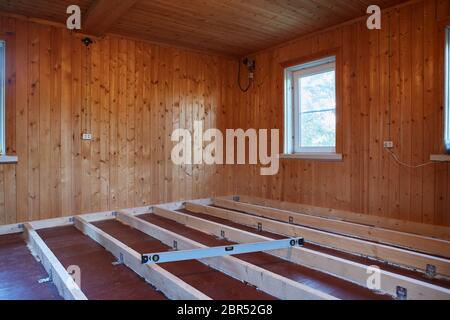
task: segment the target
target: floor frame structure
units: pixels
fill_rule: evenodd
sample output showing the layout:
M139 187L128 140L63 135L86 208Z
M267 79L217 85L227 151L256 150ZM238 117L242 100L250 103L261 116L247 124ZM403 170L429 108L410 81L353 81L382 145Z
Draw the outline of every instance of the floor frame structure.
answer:
M391 226L392 221L380 219L377 224L370 220L366 223L355 215L331 214L327 215L325 209L242 196L228 196L148 206L136 208L87 214L4 226L0 226L0 235L22 234L32 253L42 264L63 298L73 300L87 300L86 296L44 241L38 234L38 230L69 226L73 226L110 252L115 258L165 295L168 299L199 300L210 300L210 297L154 263L142 263L143 256L125 244L94 225L94 223L109 220L116 220L156 239L180 253L202 253L215 251L211 256L196 259L205 265L240 281L247 283L276 298L292 300L301 299L324 300L334 300L339 298L237 258L229 254L217 254L217 248L210 248L200 243L139 218L142 215L151 214L162 217L219 238L227 239L241 246L265 243L278 243L277 240L204 218L187 214L184 210L220 219L292 239L302 239L316 245L371 259L374 265L378 262L388 263L403 269L413 270L432 278L450 281L450 228L440 227L434 228L424 225L417 228L418 232L413 233L411 227L399 224ZM272 256L331 275L366 288L372 266L359 263L299 246L267 251ZM435 299L450 300L450 288L380 269L380 293L399 299Z

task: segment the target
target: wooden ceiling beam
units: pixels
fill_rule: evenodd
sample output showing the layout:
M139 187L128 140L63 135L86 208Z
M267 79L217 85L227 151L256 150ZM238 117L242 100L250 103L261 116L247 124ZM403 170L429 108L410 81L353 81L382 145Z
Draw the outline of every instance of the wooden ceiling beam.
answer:
M137 0L95 0L88 10L83 24L83 32L89 33L97 36L101 36L105 34L110 28L116 22L134 5L139 1Z

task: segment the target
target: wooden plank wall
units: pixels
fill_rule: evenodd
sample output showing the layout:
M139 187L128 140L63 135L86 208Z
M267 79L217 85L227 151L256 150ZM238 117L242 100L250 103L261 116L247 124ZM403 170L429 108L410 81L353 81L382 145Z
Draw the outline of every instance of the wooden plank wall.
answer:
M427 0L414 2L396 9L384 11L382 31L369 31L365 25L365 20L333 28L320 33L308 36L262 52L256 55L257 65L256 84L248 94L239 94L240 107L233 118L235 127L250 128L283 128L283 70L279 64L329 49L342 48L342 101L340 115L341 134L338 139L345 161L332 163L294 160L282 160L279 174L272 177L260 177L258 168L243 166L236 168L237 193L340 209L439 225L450 225L450 163L436 164L417 169L412 169L398 165L383 148L383 141L389 139L390 133L395 144L394 151L403 162L415 165L429 161L430 154L442 153L443 99L443 23L448 19L450 6L448 0ZM389 91L392 98L392 124L389 129L388 105ZM392 62L390 73L388 61L390 35L392 42Z
M225 90L233 91L234 83L226 80L227 73L235 63L225 58L165 47L127 39L111 37L96 41L88 50L81 42L81 37L63 28L7 17L0 17L0 38L6 39L8 51L7 60L7 142L8 154L18 154L18 165L0 165L0 225L88 212L93 212L187 199L191 199L229 193L231 182L226 182L220 177L231 169L206 166L174 166L170 160L172 145L170 138L173 129L181 127L192 129L194 120L203 120L205 128L220 127L223 113L222 96ZM93 141L81 141L81 132L92 132Z

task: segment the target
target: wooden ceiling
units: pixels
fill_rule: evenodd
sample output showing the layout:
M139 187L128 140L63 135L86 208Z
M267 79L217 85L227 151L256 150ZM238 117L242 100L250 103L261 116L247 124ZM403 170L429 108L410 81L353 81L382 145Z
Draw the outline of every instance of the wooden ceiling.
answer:
M85 30L97 34L110 33L199 50L231 55L240 56L267 48L303 35L338 24L365 15L367 7L372 4L376 4L383 8L389 7L406 1L403 0L237 0L66 0L0 0L0 10L58 22L65 22L67 17L66 9L69 4L77 4L82 8Z

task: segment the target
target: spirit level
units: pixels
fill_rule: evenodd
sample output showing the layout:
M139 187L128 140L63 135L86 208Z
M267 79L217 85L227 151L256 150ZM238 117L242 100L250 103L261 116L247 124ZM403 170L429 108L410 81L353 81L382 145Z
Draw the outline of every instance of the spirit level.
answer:
M241 244L228 246L214 247L209 248L166 252L146 254L142 254L142 264L155 264L191 260L195 260L216 257L243 254L247 253L262 252L290 248L296 246L303 246L304 242L304 238L293 238L289 239L277 240L247 244Z

